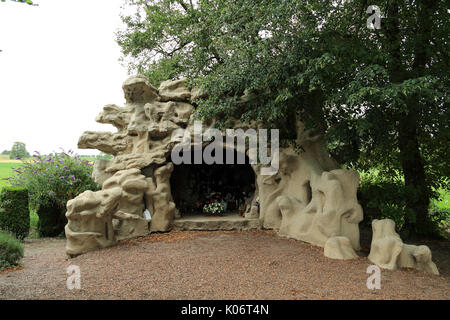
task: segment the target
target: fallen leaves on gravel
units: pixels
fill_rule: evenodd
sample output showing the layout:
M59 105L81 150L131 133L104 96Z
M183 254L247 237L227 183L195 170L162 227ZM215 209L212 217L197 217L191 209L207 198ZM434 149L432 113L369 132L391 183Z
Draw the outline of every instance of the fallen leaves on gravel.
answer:
M0 274L5 274L9 272L16 271L23 269L23 266L16 266L12 267L9 267L2 270L0 270Z

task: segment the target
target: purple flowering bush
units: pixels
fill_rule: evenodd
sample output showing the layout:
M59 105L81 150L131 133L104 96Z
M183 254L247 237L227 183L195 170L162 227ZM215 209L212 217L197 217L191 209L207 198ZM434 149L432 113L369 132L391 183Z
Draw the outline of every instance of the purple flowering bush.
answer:
M67 153L63 151L61 152L48 155L41 155L36 151L31 160L24 161L23 165L19 168L12 168L15 172L13 176L9 178L10 184L14 186L21 186L28 189L30 199L30 203L33 208L37 209L39 217L38 229L41 236L54 236L58 235L62 232L67 220L65 216L67 201L75 197L86 190L99 190L100 186L94 182L91 177L92 169L92 164L87 160L82 159L71 151Z

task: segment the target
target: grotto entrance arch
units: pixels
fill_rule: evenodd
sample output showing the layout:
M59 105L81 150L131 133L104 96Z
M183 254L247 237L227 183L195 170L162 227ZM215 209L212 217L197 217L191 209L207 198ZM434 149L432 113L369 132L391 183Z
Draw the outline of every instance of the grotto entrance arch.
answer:
M249 162L249 158L245 155L245 164L236 164L238 157L238 152L232 148L234 155L234 164L226 164L224 159L224 164L194 164L193 152L190 152L191 160L191 164L184 164L174 165L174 169L171 175L170 181L172 196L178 211L176 218L197 215L206 215L203 211L203 206L211 202L215 201L219 202L225 209L224 215L243 215L246 210L251 206L256 184L254 172ZM227 151L224 147L224 158Z

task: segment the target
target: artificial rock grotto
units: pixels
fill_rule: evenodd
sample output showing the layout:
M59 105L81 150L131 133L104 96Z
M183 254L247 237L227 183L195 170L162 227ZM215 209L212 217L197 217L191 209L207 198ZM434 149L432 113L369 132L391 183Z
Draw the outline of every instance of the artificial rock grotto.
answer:
M69 256L74 256L88 251L113 245L120 240L171 230L178 219L184 215L184 208L174 199L190 181L177 182L173 188L177 190L174 197L172 193L171 174L179 174L171 160L171 150L184 138L171 135L178 129L183 129L193 138L193 102L202 95L199 90L190 90L183 80L165 81L156 90L145 77L139 75L128 78L123 84L126 106L106 105L95 121L113 125L118 132L84 132L78 143L78 147L84 149L97 149L113 156L113 161L97 160L94 166L93 179L103 187L99 192L86 191L67 203L66 251ZM258 222L252 226L277 230L279 235L307 242L324 248L324 255L333 259L353 259L358 257L355 251L360 249L359 224L363 219L363 212L356 195L359 184L359 174L355 171L343 169L326 153L322 137L304 129L304 125L299 120L296 144L303 146L300 153L293 147L279 148L279 170L273 175L261 174L262 165L251 165L253 177L253 190L241 220ZM437 268L431 260L431 252L427 247L405 245L395 231L391 220L373 221L373 237L369 260L383 268L412 267L438 274ZM258 123L246 124L234 121L233 128L259 128ZM192 145L198 144L197 139L191 138ZM150 213L150 219L145 217L145 209ZM202 148L210 143L201 141ZM223 148L235 148L224 143ZM214 123L209 123L205 130L212 127Z

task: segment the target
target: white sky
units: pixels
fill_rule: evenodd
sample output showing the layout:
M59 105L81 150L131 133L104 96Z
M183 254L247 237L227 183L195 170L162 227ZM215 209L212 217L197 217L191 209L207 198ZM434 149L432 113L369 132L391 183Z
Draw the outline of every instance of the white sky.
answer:
M36 150L42 153L71 149L80 154L99 154L96 150L77 150L78 137L85 131L114 131L113 126L95 123L95 118L105 105L111 103L123 106L124 100L121 85L128 76L126 69L119 64L120 50L114 39L114 33L121 25L119 14L124 0L35 0L40 6L31 6L10 1L0 3L0 73L0 153L5 149L10 150L14 141L24 142L30 154Z

